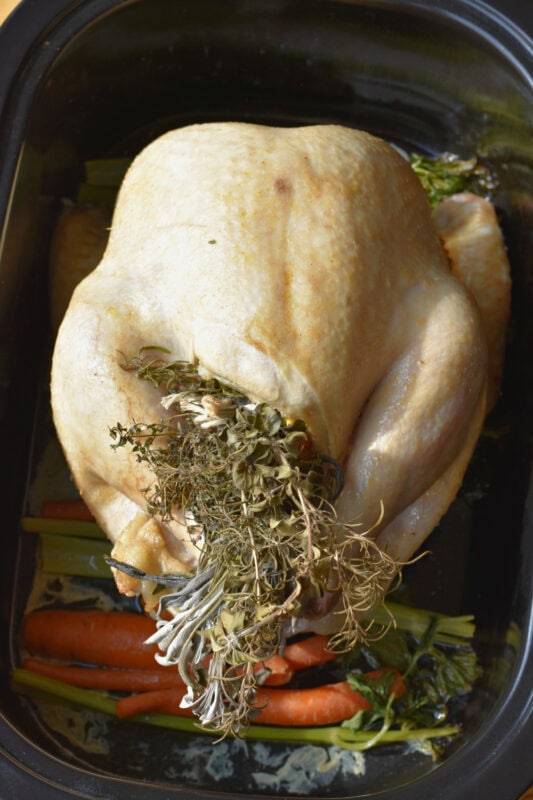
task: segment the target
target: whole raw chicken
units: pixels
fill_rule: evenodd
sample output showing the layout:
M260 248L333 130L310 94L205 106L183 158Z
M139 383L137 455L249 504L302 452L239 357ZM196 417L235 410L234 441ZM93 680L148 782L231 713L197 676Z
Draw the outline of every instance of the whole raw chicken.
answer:
M121 368L121 353L133 354L148 344L167 348L171 358L187 360L256 401L263 401L306 423L317 448L344 465L345 487L335 506L341 520L359 520L395 560L407 561L431 532L457 492L476 443L488 407L497 395L509 301L509 269L492 205L469 194L447 199L433 216L425 193L406 160L385 142L365 133L333 125L283 129L235 123L194 125L168 133L150 145L134 160L121 189L108 245L99 267L77 287L57 337L52 374L53 412L60 440L81 494L113 542L113 556L153 575L193 568L197 554L181 518L167 524L146 514L144 489L152 477L130 451L110 448L109 428L119 421L157 419L165 414L158 391ZM121 592L140 593L141 581L119 572L115 574Z

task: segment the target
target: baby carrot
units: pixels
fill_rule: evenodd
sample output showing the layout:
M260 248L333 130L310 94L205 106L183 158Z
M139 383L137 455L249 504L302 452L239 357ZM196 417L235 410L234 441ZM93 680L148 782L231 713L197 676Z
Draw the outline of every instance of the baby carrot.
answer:
M287 645L284 650L283 656L290 665L296 670L317 666L330 661L335 660L338 654L327 649L329 640L329 637L325 635L313 635L303 640Z
M407 689L400 673L397 669L389 667L378 669L365 673L365 677L378 680L385 674L389 673L395 676L395 679L391 687L390 692L395 694L396 699L401 698L406 693Z
M112 691L142 692L158 689L167 689L180 687L184 685L176 669L169 667L166 671L161 669L128 669L114 668L82 667L66 665L33 658L24 660L23 667L33 672L79 687Z
M85 611L61 609L48 609L27 614L24 623L23 644L27 651L33 655L106 667L119 667L125 669L145 669L163 671L168 668L158 664L154 657L158 651L157 644L145 645L146 639L154 633L156 626L155 621L146 616L125 611L102 611L94 609ZM285 659L277 654L257 665L258 671L265 666L269 673L265 681L265 686L279 686L289 682L293 674L293 669Z
M256 669L260 670L263 666L267 669L269 673L263 685L270 686L278 686L283 685L289 682L293 676L294 670L292 666L285 658L275 654L265 661L258 664Z
M253 719L253 723L283 726L306 727L336 724L355 715L358 711L371 709L371 703L359 693L351 689L346 681L307 689L261 689L257 694L255 706L259 709L259 713Z
M164 689L133 694L117 700L115 707L116 715L121 719L147 713L161 713L189 717L193 716L191 709L185 708L180 708L180 702L185 693L185 688L181 689Z
M257 694L256 705L260 712L253 719L253 723L291 727L319 726L335 724L351 717L361 710L371 709L370 703L358 692L351 689L346 682L341 682L307 689L261 689ZM191 716L191 710L180 708L179 703L185 692L175 689L147 692L122 698L116 702L116 715L123 718L142 713L154 712L184 716Z
M154 668L138 669L115 667L74 666L36 658L24 659L23 668L69 684L85 688L98 688L113 691L148 691L154 689L164 689L184 686L177 670L171 666L163 668L154 661ZM262 685L269 686L278 686L288 683L293 674L287 663L277 655L264 664L270 673ZM264 667L262 663L258 668Z
M146 645L145 640L156 630L155 620L141 614L115 611L55 609L32 612L25 617L23 639L24 647L33 655L66 661L71 661L116 668L131 669L149 669L163 671L168 668L158 664L153 656L159 651L156 645ZM285 659L276 654L264 662L258 664L257 669L267 668L269 674L265 681L265 685L273 686L282 685L289 682L293 674L293 669Z
M42 517L50 519L61 519L77 521L94 521L94 516L83 500L80 498L71 500L45 501L42 503L41 512Z
M161 668L154 659L155 653L159 651L156 645L145 645L145 641L155 630L155 622L148 617L137 613L117 611L49 609L31 612L25 616L23 639L24 646L31 654L68 661L83 662L111 667L136 668Z

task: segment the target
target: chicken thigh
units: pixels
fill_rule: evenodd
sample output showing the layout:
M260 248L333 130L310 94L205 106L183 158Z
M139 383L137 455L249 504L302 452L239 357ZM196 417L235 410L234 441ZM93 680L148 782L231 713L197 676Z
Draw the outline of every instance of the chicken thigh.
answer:
M77 287L58 334L52 369L52 406L58 434L80 492L113 543L113 556L147 573L161 574L193 569L198 555L182 515L168 523L147 514L145 492L153 477L129 450L111 450L109 428L119 421L161 419L166 413L158 390L121 368L122 354L134 354L148 344L167 348L170 358L186 360L255 401L262 401L306 423L317 449L344 465L345 487L335 506L340 520L358 520L395 559L407 561L433 529L458 490L486 414L488 385L493 397L499 372L509 295L508 267L496 219L490 222L501 282L485 305L476 301L492 280L474 246L477 228L456 222L454 247L447 253L442 241L457 220L453 206L433 221L427 197L409 164L388 144L368 134L336 126L279 129L233 122L188 126L161 136L134 160L120 191L108 245L100 265ZM142 581L116 572L118 589L131 595L142 591ZM471 262L483 277L467 289L462 284ZM457 278L449 268L468 249ZM476 211L490 204L474 197Z

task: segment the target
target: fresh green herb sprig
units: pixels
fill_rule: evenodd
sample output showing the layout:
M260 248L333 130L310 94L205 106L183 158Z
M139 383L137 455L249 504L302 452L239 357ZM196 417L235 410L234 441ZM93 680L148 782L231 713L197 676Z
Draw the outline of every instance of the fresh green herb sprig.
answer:
M366 669L382 670L382 676L369 678L359 669L349 672L347 678L352 688L364 695L371 705L371 710L358 712L353 718L342 723L343 727L355 732L373 730L376 736L368 741L367 747L375 746L390 731L406 732L419 729L445 730L452 724L450 716L453 705L470 692L474 683L482 673L471 640L466 638L461 644L442 644L438 634L439 617L430 618L421 636L392 627L384 636L368 645L363 644L346 658L363 659ZM405 686L405 694L398 698L390 691L399 674ZM438 736L428 746L436 758L440 755Z
M449 153L445 153L438 157L432 158L417 154L410 154L409 159L410 164L428 195L431 206L435 206L445 198L453 194L468 191L488 198L492 197L497 187L496 181L487 168L479 162L476 157L464 160L455 155Z
M382 602L387 587L400 575L401 566L383 551L368 534L355 525L338 523L332 504L342 485L340 465L314 451L303 422L287 418L265 403L255 403L216 380L203 378L190 363L165 361L159 348L145 348L135 357L124 361L124 366L162 391L162 403L171 415L155 423L118 424L110 431L116 448L130 445L138 460L147 464L154 475L154 485L146 489L148 512L168 521L179 510L184 510L190 536L198 551L198 569L176 591L167 586L160 600L158 631L152 638L163 652L161 663L176 664L188 690L186 700L204 724L223 733L237 734L246 728L252 713L258 678L256 665L279 650L293 616L311 616L340 599L345 624L333 643L340 651L382 633L388 626L362 621L364 613ZM129 565L112 562L113 567L128 572ZM158 586L165 587L165 576L159 577Z

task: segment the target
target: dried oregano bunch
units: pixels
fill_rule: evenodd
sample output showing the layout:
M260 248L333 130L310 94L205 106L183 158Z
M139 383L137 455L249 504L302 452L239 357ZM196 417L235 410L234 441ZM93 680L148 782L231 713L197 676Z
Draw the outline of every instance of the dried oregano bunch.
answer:
M192 707L203 724L221 732L239 734L253 717L256 688L264 676L260 664L281 649L295 617L311 617L339 600L343 623L332 644L339 652L383 631L361 621L362 614L382 601L386 586L400 574L400 567L356 524L339 523L332 504L342 488L342 470L335 461L315 451L303 421L288 418L264 403L255 403L216 380L203 378L190 362L165 362L162 349L149 347L124 362L124 366L162 391L162 406L176 413L157 422L118 424L111 431L115 449L129 444L139 461L147 463L154 475L154 484L145 490L148 512L168 521L178 509L184 510L191 539L199 553L195 575L150 576L110 559L113 567L157 581L161 597L158 610L158 631L152 638L165 653L157 658L164 664L176 664L189 690L184 702Z

